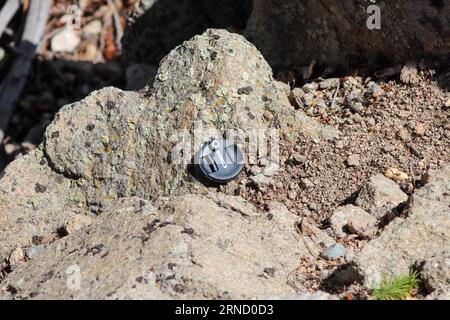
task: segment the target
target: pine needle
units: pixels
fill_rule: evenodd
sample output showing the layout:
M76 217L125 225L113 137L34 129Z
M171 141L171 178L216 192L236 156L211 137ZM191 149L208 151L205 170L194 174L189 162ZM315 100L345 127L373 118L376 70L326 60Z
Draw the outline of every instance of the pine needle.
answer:
M411 271L409 275L405 276L401 276L395 277L389 280L385 278L383 280L380 288L372 289L372 295L373 299L378 300L403 300L409 298L411 294L414 289L418 289L420 284L419 273L416 271Z

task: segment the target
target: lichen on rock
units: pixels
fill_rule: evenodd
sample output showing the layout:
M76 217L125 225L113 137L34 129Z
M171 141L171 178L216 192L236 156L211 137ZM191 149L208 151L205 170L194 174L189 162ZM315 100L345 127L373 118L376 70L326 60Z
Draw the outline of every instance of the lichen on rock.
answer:
M89 278L99 270L110 270L101 279L125 287L114 294L122 297L173 297L177 294L186 297L222 297L251 298L268 294L289 296L296 292L285 282L286 272L291 271L300 256L306 253L296 237L293 215L285 209L272 214L273 220L269 222L241 198L227 199L201 197L212 190L192 176L188 163L174 161L174 151L186 154L210 139L235 130L237 143L246 143L246 133L261 130L277 130L277 138L294 143L298 138L331 139L339 134L335 129L321 125L295 110L290 104L283 86L273 79L271 69L258 50L241 36L222 30L210 29L175 48L161 63L153 85L145 92L129 92L110 87L92 93L84 100L63 107L46 130L43 142L38 150L10 164L1 180L0 200L1 220L0 260L6 259L14 248L27 249L31 244L47 246L38 257L8 276L12 284L21 271L25 275L44 264L48 272L28 281L20 292L30 292L38 286L36 281L44 281L49 287L40 291L43 297L72 297L60 278L51 281L48 274L64 274L70 265L78 262ZM127 286L128 276L145 277L144 269L154 262L154 272L173 272L164 264L172 255L180 264L180 274L188 275L193 281L179 284L167 280L167 290L137 293ZM113 215L123 209L121 199L138 196L141 201L161 201L167 209L160 208L157 226L169 220L167 227L151 236L153 244L144 244L145 232L150 233L147 218L141 215ZM87 297L107 298L111 287L106 286L83 294ZM183 134L191 135L199 127L204 128L204 134L192 140L183 138ZM108 248L109 256L103 261L94 252L101 251L100 242ZM276 269L275 275L265 275L263 265ZM193 228L204 236L197 238L188 228ZM234 247L231 253L226 250L231 242ZM96 256L91 259L83 258L85 254ZM67 254L61 261L61 250ZM82 219L74 225L74 217ZM109 209L112 202L117 208ZM232 269L226 266L231 260ZM196 257L189 256L193 251Z

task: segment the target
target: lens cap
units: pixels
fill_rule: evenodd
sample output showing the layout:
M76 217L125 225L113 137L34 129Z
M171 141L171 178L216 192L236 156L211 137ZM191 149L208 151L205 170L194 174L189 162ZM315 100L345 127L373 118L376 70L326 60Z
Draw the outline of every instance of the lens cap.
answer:
M239 147L235 144L224 139L215 139L205 144L204 144L197 157L196 162L201 174L208 180L213 182L222 183L229 182L238 176L242 169L243 165L243 155Z

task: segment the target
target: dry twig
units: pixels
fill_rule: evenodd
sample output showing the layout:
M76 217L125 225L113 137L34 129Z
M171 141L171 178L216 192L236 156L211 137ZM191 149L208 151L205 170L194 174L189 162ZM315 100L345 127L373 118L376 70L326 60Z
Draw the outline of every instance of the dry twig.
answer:
M108 0L108 3L113 13L113 18L116 35L116 47L119 53L121 50L121 40L123 36L123 29L120 20L120 16L115 3L113 0Z
M18 99L26 82L31 64L35 54L38 45L43 35L48 17L50 12L50 7L53 0L41 0L39 1L32 1L30 5L24 30L21 41L18 46L17 51L19 55L13 65L0 87L0 142L3 140L8 123Z
M0 37L1 37L7 26L14 16L19 9L20 5L20 0L7 0L0 12Z

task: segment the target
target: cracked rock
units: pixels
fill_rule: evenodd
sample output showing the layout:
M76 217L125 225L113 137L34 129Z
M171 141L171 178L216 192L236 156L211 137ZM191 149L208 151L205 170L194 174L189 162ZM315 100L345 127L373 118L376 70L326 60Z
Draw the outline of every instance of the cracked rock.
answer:
M11 163L4 173L0 186L0 211L8 214L0 214L0 259L6 259L16 246L26 247L33 237L49 236L56 233L73 214L89 212L99 213L110 201L122 197L137 196L147 199L191 192L206 193L207 189L189 174L186 166L192 158L184 159L179 155L189 156L191 152L212 137L222 135L224 131L235 130L237 138L255 130L275 129L282 138L289 142L295 142L301 135L316 139L331 139L340 134L335 129L321 125L291 107L284 89L272 78L272 70L257 49L241 36L222 30L210 29L177 47L161 62L153 86L145 93L127 92L111 87L95 91L83 100L63 107L46 130L43 143L37 150ZM192 131L199 127L204 129L203 133L190 140ZM246 87L245 94L238 94Z
M330 218L331 227L335 235L339 237L345 237L349 233L355 233L348 229L350 223L354 231L363 232L375 226L377 219L372 215L368 213L360 208L353 205L346 205L336 209Z
M362 188L356 200L356 205L362 208L374 216L379 220L389 214L397 207L408 200L408 197L395 182L385 177L381 174L378 174L371 177L367 183Z
M120 199L112 202L97 219L94 223L49 245L43 253L16 269L0 286L0 299L21 298L46 299L149 299L163 298L186 299L251 299L272 296L296 296L296 291L286 283L287 275L297 267L299 260L308 253L295 231L296 217L281 205L274 206L270 212L272 219L257 213L255 208L240 198L211 193L205 196L191 195L159 199L155 204L136 197ZM244 215L240 212L242 205L252 213ZM14 293L7 291L8 287L15 288ZM270 271L271 276L260 276Z
M364 278L364 283L369 287L377 286L381 283L383 276L389 277L407 275L412 267L435 256L441 256L443 248L450 248L450 196L448 185L450 178L450 166L446 165L443 169L429 173L428 183L413 194L411 203L407 211L407 218L395 218L383 231L379 237L368 242L354 259L356 271Z
M77 231L86 226L90 225L93 221L93 219L86 215L78 214L69 218L65 226L65 231L69 234L73 233Z
M27 247L33 238L50 235L63 225L69 215L86 209L86 203L84 195L76 184L62 175L55 172L49 166L41 149L37 149L13 162L3 172L0 185L0 260L5 260L17 246Z
M450 290L450 251L445 251L440 254L433 257L425 261L420 274L424 284L426 288L429 292L433 292L436 290L446 290L448 293Z

